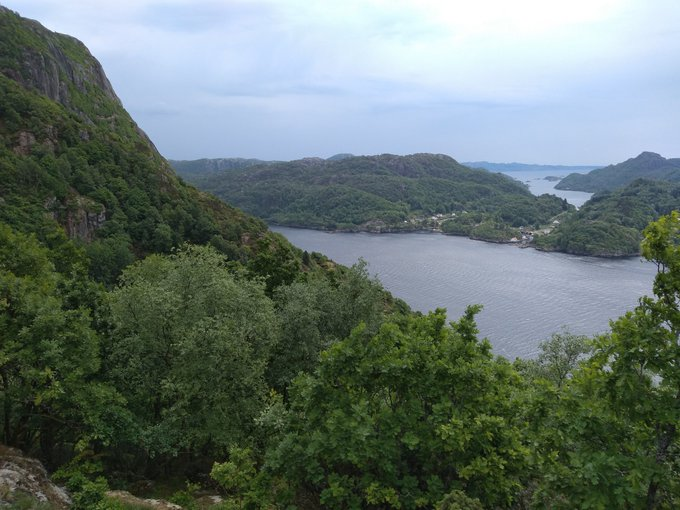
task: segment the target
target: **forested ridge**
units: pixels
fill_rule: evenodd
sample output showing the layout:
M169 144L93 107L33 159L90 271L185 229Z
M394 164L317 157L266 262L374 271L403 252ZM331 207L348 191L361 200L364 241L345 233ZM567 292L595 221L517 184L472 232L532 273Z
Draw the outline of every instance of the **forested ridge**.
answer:
M680 209L680 160L664 158L655 153L645 152L622 163L594 170L587 174L571 174L557 184L556 189L592 191L597 192L577 211L573 211L561 218L561 224L548 235L536 238L536 246L540 249L560 251L573 254L610 257L640 255L639 245L643 230L647 224L674 210Z
M351 268L339 267L320 254L301 252L267 231L264 224L179 181L120 105L96 63L82 45L0 7L0 172L0 441L39 458L71 495L74 509L114 510L137 508L105 494L109 487L160 494L192 510L202 489L219 492L223 500L213 508L437 508L441 509L552 508L676 508L680 503L678 423L680 419L679 322L677 307L680 272L680 219L675 212L646 227L641 251L659 267L652 295L614 323L609 333L590 339L563 332L546 341L537 360L509 360L494 355L489 343L477 335L474 305L451 323L442 309L420 315L386 293L361 261ZM49 508L48 504L2 488L0 500L15 508Z
M625 186L638 179L643 179L676 182L680 181L680 158L667 159L653 152L643 152L637 156L620 163L593 170L586 174L578 173L572 173L560 181L555 187L556 189L592 192L612 191Z
M611 191L597 193L577 211L563 218L562 224L549 235L537 238L537 246L542 249L553 250L582 255L611 256L639 256L642 233L647 224L672 211L680 209L680 183L642 179L638 179L624 187Z
M551 195L534 197L524 185L503 175L466 167L448 156L439 154L416 154L405 156L385 154L373 156L345 156L331 159L311 158L288 162L272 162L236 167L232 164L219 172L200 160L189 166L187 161L176 165L178 172L200 188L210 192L254 215L274 224L330 230L396 232L436 229L448 233L495 241L507 241L519 235L519 227L538 226L573 208L563 200Z

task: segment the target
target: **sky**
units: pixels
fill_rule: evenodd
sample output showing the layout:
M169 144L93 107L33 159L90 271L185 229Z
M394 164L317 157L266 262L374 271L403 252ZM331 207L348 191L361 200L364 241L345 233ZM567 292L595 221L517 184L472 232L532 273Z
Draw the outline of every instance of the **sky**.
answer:
M165 157L172 159L232 157L287 160L340 153L367 154L445 153L460 161L480 161L578 165L618 163L647 150L669 157L680 157L680 0L163 0L0 0L1 4L54 30L80 38L101 63L123 104Z

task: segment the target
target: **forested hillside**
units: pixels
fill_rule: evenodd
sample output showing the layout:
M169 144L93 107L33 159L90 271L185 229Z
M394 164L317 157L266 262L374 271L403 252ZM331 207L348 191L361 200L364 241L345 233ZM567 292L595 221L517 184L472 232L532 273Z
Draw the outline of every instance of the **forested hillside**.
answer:
M587 174L574 173L567 176L554 187L557 189L590 192L611 191L624 186L639 178L675 182L680 181L680 158L667 159L655 153L649 152L644 152L639 155L624 162L593 170Z
M676 212L647 227L641 251L659 268L652 296L611 325L611 332L591 339L561 333L546 341L537 359L511 361L494 355L489 342L477 336L474 304L458 320L450 321L443 310L419 315L386 293L361 261L351 268L338 267L319 253L302 253L267 231L264 224L182 183L119 104L98 64L81 44L0 7L0 172L0 442L39 458L70 493L74 510L136 510L108 488L168 498L187 510L198 509L201 491L219 492L221 500L201 499L202 508L229 509L376 509L677 508L680 504L679 462L680 388L679 354L680 218ZM26 483L6 484L0 477L0 504L12 508L51 508L25 492ZM397 166L395 172L432 174L432 168ZM476 172L469 189L491 191ZM434 171L448 176L450 162L443 158ZM505 180L498 182L513 194L517 185Z
M124 110L100 66L79 41L53 32L0 6L0 425L2 442L39 456L52 470L70 459L90 456L105 449L111 460L129 474L173 469L218 456L218 451L245 434L273 387L283 392L295 373L314 364L322 348L346 336L361 320L370 325L400 306L362 268L340 268L319 253L304 253L269 231L264 223L182 182ZM235 382L230 371L223 395L202 395L217 383L210 377L197 387L198 374L210 374L209 358L215 371L244 369L247 373ZM217 418L238 412L242 417L231 423ZM188 417L197 419L193 439ZM293 328L283 347L281 336Z
M90 259L92 274L102 281L112 282L123 267L144 254L167 251L183 242L210 243L233 258L247 260L258 237L270 235L263 223L183 183L125 111L98 63L80 42L70 37L49 32L35 22L22 20L4 8L0 12L0 189L3 202L0 220L21 231L38 233L44 241L57 224L62 226L69 237L86 241L85 249Z
M672 211L680 209L680 183L663 182L639 179L616 191L598 193L585 203L579 210L563 218L561 225L546 236L536 238L536 245L542 249L559 251L572 254L602 256L639 256L642 233L647 224Z
M247 168L203 175L185 173L185 177L202 189L212 192L229 202L269 222L282 225L335 230L408 231L430 228L441 228L445 221L449 222L448 232L468 236L473 227L478 227L472 237L493 240L508 240L517 234L516 227L540 224L571 208L566 202L553 196L535 197L521 184L503 175L467 168L446 155L420 154L401 156L385 154L378 156L350 156L327 160L312 158L283 163L252 166ZM456 228L458 222L466 227Z

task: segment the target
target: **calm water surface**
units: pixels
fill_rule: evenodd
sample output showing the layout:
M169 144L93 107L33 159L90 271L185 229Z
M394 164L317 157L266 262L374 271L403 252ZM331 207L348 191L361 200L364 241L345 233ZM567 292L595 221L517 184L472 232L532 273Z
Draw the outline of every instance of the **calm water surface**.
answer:
M412 308L425 312L440 307L447 308L450 320L457 319L468 304L482 304L484 308L477 318L481 335L490 339L496 353L511 358L536 356L538 343L565 326L573 333L590 335L608 330L608 321L635 307L641 295L650 294L656 267L637 258L620 260L573 256L539 251L431 233L406 234L330 233L311 230L273 227L303 250L320 252L345 265L352 265L362 256L369 264L369 272L378 277L384 286L396 296L405 300Z
M564 178L567 174L556 173L553 171L541 171L523 171L503 172L506 174L528 185L530 191L537 196L546 193L553 194L561 198L565 198L568 202L579 208L592 196L592 193L573 191L557 190L553 187L560 181L549 181L544 178L550 176Z

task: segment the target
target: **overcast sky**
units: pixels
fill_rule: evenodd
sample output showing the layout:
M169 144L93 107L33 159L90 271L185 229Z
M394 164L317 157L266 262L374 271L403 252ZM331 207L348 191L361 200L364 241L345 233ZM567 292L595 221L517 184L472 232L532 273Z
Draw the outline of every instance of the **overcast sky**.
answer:
M113 0L0 0L0 3L55 30L80 38L100 61L124 105L165 156L174 160L207 157L246 157L287 160L308 156L326 157L342 152L361 154L433 152L449 154L460 161L478 160L554 164L606 164L620 162L646 149L672 158L680 155L680 0Z

